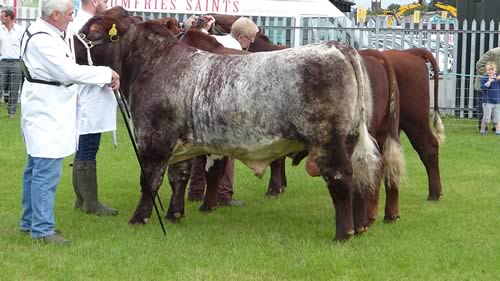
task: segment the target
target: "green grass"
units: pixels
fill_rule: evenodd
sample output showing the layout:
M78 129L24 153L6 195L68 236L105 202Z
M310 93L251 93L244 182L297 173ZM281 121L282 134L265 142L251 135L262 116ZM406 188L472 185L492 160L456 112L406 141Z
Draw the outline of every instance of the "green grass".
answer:
M439 203L427 202L427 179L425 170L407 140L403 137L407 166L407 172L400 191L401 220L395 224L385 224L380 220L383 216L383 205L379 210L379 219L368 232L345 243L334 242L334 212L326 187L321 179L307 177L303 167L288 167L289 188L281 198L265 199L268 175L261 179L254 177L251 172L238 162L235 180L235 197L246 201L247 206L240 208L223 208L206 215L196 211L200 203L187 203L186 218L178 225L167 224L167 236L163 236L155 214L146 226L129 226L127 222L134 210L139 199L138 166L124 127L120 127L118 149L112 147L110 134L105 134L98 158L99 194L103 202L120 210L118 217L95 217L73 210L73 192L71 184L70 156L65 162L62 179L56 195L56 220L65 237L74 241L70 247L34 244L28 236L20 234L17 228L21 210L21 178L26 159L25 150L20 133L18 119L9 119L1 112L0 122L0 280L500 280L500 237L499 233L500 195L500 138L493 135L480 137L474 127L465 131L458 120L445 119L445 126L454 122L447 132L447 142L441 147L440 160L444 196ZM160 194L164 205L169 201L170 187L165 183Z

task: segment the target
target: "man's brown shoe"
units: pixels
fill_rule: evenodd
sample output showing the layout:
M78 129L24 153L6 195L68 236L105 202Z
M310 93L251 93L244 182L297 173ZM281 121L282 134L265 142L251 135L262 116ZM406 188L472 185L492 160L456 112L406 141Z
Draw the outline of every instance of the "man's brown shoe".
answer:
M245 205L245 202L240 200L230 199L232 200L227 201L223 201L218 203L219 206L222 207L241 207Z
M58 234L56 233L54 233L54 234L36 239L34 240L46 243L53 244L67 245L71 244L71 241L67 240Z

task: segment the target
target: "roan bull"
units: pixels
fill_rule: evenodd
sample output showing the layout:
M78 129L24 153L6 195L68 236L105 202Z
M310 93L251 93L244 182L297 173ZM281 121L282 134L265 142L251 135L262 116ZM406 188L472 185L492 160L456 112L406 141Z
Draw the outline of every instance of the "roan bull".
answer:
M385 182L387 202L386 207L385 221L396 221L399 217L399 205L391 199L398 191L401 173L404 168L404 159L399 139L399 96L397 82L392 64L387 57L377 50L361 50L359 52L367 69L371 83L373 100L373 114L369 128L370 134L376 139L380 153L383 157L383 167L380 171L375 196L370 196L370 209L377 208L378 200L378 191L382 178ZM181 37L181 41L202 50L220 54L234 53L241 55L241 51L226 49L212 37L196 30L191 29ZM355 225L356 231L362 233L375 219L366 217L362 219L360 214L359 225ZM260 48L268 50L274 48L285 49L279 45L275 47L266 40L260 40ZM174 205L183 205L184 193L178 193ZM309 173L320 175L317 167L309 162L308 166L315 170ZM270 190L274 187L281 187L277 184L273 185L270 179ZM270 163L284 162L284 157ZM259 33L258 38L268 38L264 35ZM355 209L366 214L368 210ZM281 171L271 169L272 174ZM354 198L354 204L358 204L358 198ZM278 184L279 180L274 182Z
M152 201L162 182L167 166L204 154L226 155L240 160L258 175L262 175L266 166L273 160L288 154L307 150L314 156L331 195L336 215L336 240L346 240L354 234L353 195L365 196L375 184L379 167L376 145L368 134L367 126L370 120L372 103L368 78L360 57L351 47L331 42L280 51L242 55L217 55L198 50L179 42L174 35L160 24L138 20L121 7L115 7L91 19L81 30L89 44L93 43L91 56L95 64L109 66L118 71L121 77L121 89L129 104L142 163L141 176L142 196L130 224L144 223L151 213ZM86 49L83 44L74 44L78 63L87 63ZM207 211L214 207L216 202L204 202ZM116 25L117 35L109 35Z

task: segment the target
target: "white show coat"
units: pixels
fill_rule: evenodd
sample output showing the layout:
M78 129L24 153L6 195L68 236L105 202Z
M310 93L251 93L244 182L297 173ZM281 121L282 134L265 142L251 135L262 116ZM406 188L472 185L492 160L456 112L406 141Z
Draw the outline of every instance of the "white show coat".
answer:
M226 48L241 50L242 50L241 44L230 34L228 34L226 35L220 36L214 35L215 39Z
M60 158L67 156L75 152L78 138L77 131L77 85L67 87L42 84L29 82L25 79L21 95L21 127L28 154L33 157ZM111 69L107 67L94 67L77 65L69 47L65 42L60 31L40 18L38 18L28 29L31 34L41 31L49 33L33 35L30 40L23 57L25 63L32 78L47 81L56 81L68 85L72 83L79 84L90 83L103 85L111 82ZM28 36L26 34L21 43L21 52L24 52Z
M94 133L99 133L116 130L116 115L117 103L111 88L107 87L101 87L93 85L78 85L78 95L79 93L78 104L78 112L80 120L79 129L79 134L82 135ZM92 15L83 10L79 10L77 16L71 24L69 30L78 33L81 28L92 16ZM80 40L75 40L74 44L81 44Z

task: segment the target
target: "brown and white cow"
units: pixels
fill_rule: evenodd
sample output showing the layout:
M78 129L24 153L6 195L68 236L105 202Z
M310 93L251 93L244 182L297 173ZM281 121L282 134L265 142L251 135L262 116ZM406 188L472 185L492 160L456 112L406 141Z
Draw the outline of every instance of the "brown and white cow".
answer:
M260 175L271 161L287 154L307 150L314 156L331 195L336 214L336 240L349 239L354 233L354 224L352 200L354 190L359 187L371 187L375 184L377 171L379 167L376 146L369 136L367 128L371 114L371 100L368 78L360 57L351 47L331 42L274 52L254 53L246 55L216 55L183 45L172 33L159 24L148 22L139 22L120 7L115 7L89 20L82 30L88 40L101 43L91 49L92 60L99 65L107 65L118 71L121 77L121 90L129 102L142 163L141 180L142 196L130 223L144 223L151 214L152 205L151 198L159 189L167 166L204 154L226 155L238 159ZM86 48L76 43L75 50L79 63L86 62ZM112 26L116 24L117 36L110 38ZM215 206L216 202L211 202L207 209ZM356 190L363 194L369 190Z

